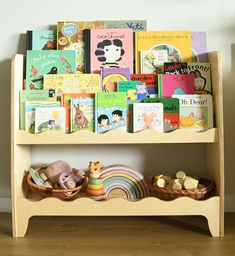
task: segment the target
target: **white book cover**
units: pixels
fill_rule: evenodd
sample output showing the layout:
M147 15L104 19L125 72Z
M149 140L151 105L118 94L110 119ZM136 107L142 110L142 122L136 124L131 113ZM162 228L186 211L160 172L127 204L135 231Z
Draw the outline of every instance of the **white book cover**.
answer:
M194 131L204 131L213 128L213 109L212 96L210 95L198 95L194 94L190 95L173 95L174 98L178 98L179 99L180 107L180 128L189 129L193 130Z
M160 132L164 132L163 108L163 103L134 103L133 106L133 132L136 132L147 129L152 129L156 130Z
M46 130L56 130L65 133L65 108L63 107L42 108L41 108L40 107L35 109L35 133L39 133Z

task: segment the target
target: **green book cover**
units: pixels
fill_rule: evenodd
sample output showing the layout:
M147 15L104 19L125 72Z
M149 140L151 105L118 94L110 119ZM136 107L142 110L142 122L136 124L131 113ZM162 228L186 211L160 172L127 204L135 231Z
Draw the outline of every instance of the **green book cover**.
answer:
M120 92L126 92L127 101L128 100L140 100L146 98L147 98L148 94L146 85L145 84L140 82L141 81L118 81L117 84L117 91Z
M26 90L43 89L43 75L48 74L71 74L75 73L76 69L76 62L75 51L71 50L72 51L58 50L33 50L31 51L27 51L26 62Z
M146 31L147 29L147 21L145 20L106 20L108 21L104 21L104 27L107 28L129 28L134 30L135 31Z
M19 92L20 116L20 129L25 130L25 102L28 101L41 101L56 100L55 90L22 90Z
M162 97L162 74L158 74L157 79L158 77L158 93L159 97Z

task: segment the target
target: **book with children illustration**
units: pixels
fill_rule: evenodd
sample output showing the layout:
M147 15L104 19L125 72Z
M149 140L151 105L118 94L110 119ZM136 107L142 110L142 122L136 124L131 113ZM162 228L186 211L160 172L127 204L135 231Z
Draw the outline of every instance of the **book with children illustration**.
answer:
M53 75L47 74L45 75L44 76L44 89L54 89L56 92L58 97L59 97L64 93L93 93L100 92L101 90L100 79L100 75L98 74L69 74L71 75L65 74L61 74Z
M159 97L171 97L172 95L183 94L194 94L195 92L194 80L195 78L193 74L159 74L158 77L158 83Z
M126 92L126 99L129 100L141 100L145 98L147 98L148 94L146 85L145 84L140 82L141 81L119 81L117 87L117 91L120 92Z
M89 29L85 30L85 73L98 73L103 68L122 68L126 67L130 68L130 72L133 73L133 30L126 28L119 29L119 28L113 29Z
M47 130L54 130L59 131L63 133L65 133L65 108L61 107L57 107L45 108L37 107L35 110L35 133L39 133L44 131Z
M40 50L36 51L27 51L26 62L26 90L39 89L43 89L43 76L46 74L70 74L75 73L76 64L75 55L75 51L69 51L47 50Z
M134 103L133 106L133 132L136 132L147 129L152 129L156 130L160 132L164 132L163 108L163 103Z
M172 96L179 99L180 107L180 128L190 129L194 131L204 131L208 129L213 128L213 111L212 96L210 95L200 95L194 94L196 95L176 95Z
M70 129L72 133L78 130L87 130L95 132L94 131L94 127L95 119L94 121L95 115L95 105L94 96L92 97L88 95L86 96L79 95L79 97L75 99L76 98L71 99L70 109L71 113L70 117L71 119L70 123L71 127Z
M126 130L126 93L124 92L98 92L100 93L96 93L95 104L95 130L97 133L101 133L114 129L119 129Z

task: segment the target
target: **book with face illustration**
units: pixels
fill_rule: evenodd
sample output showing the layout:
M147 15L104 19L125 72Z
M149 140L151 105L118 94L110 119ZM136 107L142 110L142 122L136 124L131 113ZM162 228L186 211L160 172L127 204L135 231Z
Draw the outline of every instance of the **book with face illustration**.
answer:
M133 30L126 28L118 29L120 28L108 29L89 29L85 30L85 73L98 73L103 68L123 68L128 67L133 74Z

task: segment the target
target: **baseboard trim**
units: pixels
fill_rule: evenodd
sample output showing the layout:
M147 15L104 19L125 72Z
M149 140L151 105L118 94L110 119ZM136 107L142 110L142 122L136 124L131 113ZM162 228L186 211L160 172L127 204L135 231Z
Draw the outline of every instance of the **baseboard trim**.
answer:
M9 197L0 197L0 212L11 212L11 198Z

